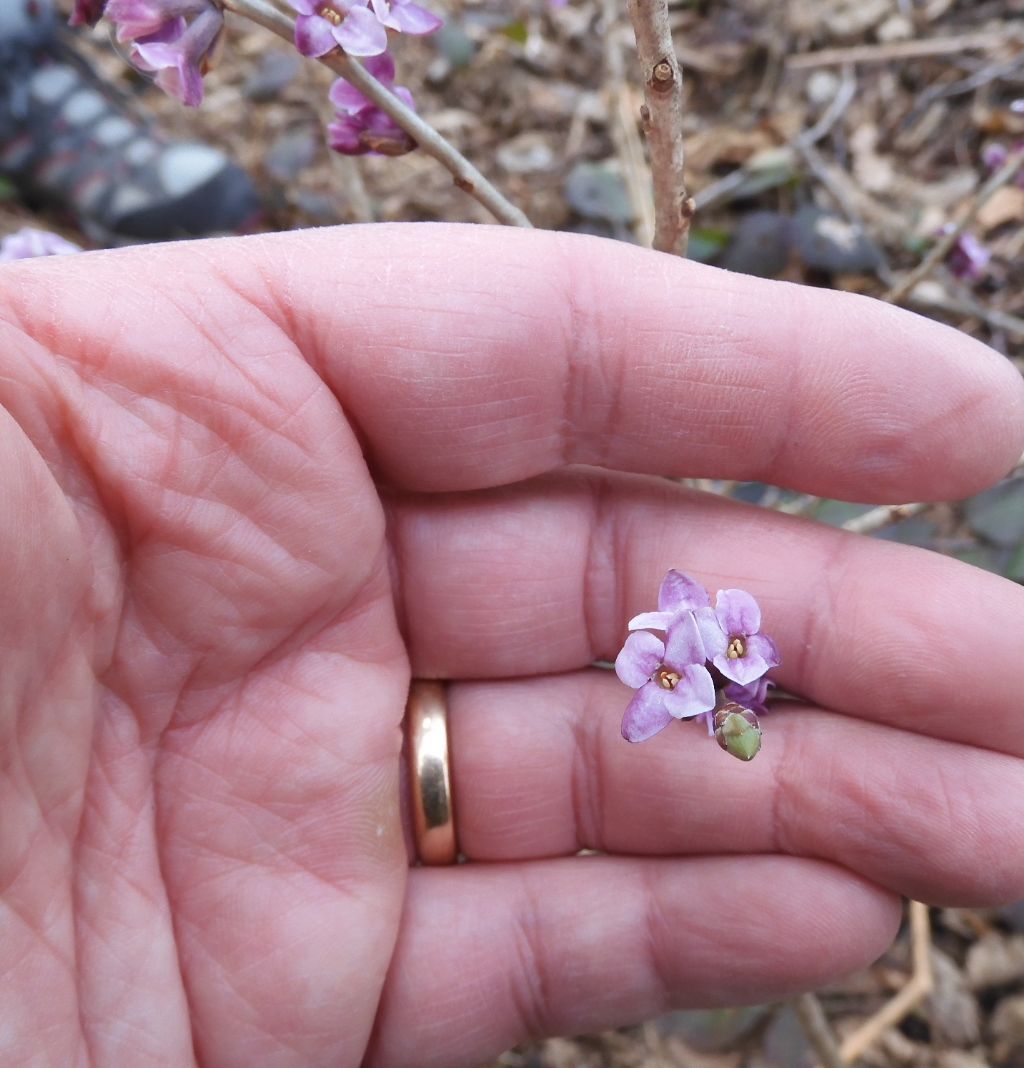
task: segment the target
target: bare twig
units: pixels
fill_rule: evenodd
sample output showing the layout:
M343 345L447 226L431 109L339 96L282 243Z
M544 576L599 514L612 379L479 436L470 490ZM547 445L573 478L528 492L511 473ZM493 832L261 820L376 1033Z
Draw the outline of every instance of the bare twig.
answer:
M805 1034L820 1061L823 1068L844 1068L844 1062L841 1057L834 1033L829 1023L819 1000L813 993L806 993L794 999L792 1005Z
M687 192L684 180L683 111L682 74L673 46L668 16L667 0L628 0L628 9L633 26L643 75L645 103L642 113L645 130L648 138L654 189L655 215L654 249L685 256L694 202Z
M1018 339L1024 339L1024 319L999 309L988 307L982 303L966 295L950 295L936 282L935 284L919 285L905 298L908 303L925 308L937 308L954 314L977 319L984 322L994 330L1001 330Z
M869 510L843 524L843 530L863 535L870 535L890 524L911 518L925 512L934 502L915 502L898 505L884 505ZM1024 455L1005 478L1016 479L1024 475ZM818 498L804 498L813 503ZM804 514L807 509L803 509L797 514ZM790 511L794 509L778 509Z
M337 48L321 58L320 62L355 86L362 94L397 122L401 128L413 138L421 149L448 169L453 176L456 185L477 199L501 222L513 226L530 227L531 223L525 214L508 200L483 174L429 124L368 73L363 67ZM294 40L294 20L280 10L269 0L220 0L226 9L248 18L286 40Z
M847 1065L853 1064L888 1031L903 1019L931 993L933 984L931 964L931 939L928 909L922 902L910 901L910 914L912 958L912 975L907 984L873 1016L844 1040L840 1048L841 1060Z
M623 176L634 212L634 234L640 244L646 246L652 243L655 231L655 215L650 193L651 177L636 124L636 117L631 98L631 88L626 80L617 22L619 10L616 0L603 0L603 30L606 74L609 132L623 169Z
M1024 148L1020 148L1009 156L1004 165L995 172L976 194L967 210L956 224L938 240L923 261L883 298L895 304L902 300L943 260L966 230L975 220L979 212L997 191L1013 180L1024 166Z
M1024 63L1024 49L1006 61L988 63L971 75L954 82L928 88L919 93L912 107L900 124L901 129L908 129L934 102L961 94L972 92L983 86L1008 75Z
M877 63L958 53L969 50L983 50L1004 46L1012 41L1021 39L1021 28L1008 25L1000 31L969 34L952 37L941 37L830 49L794 55L787 60L787 69L794 70L854 63Z
M857 82L853 66L849 64L843 66L841 82L832 100L815 125L798 136L794 143L799 149L815 145L831 132L851 104L857 92Z
M873 533L891 523L913 517L926 510L929 506L928 502L919 503L915 502L901 505L885 505L870 510L842 524L845 530L864 535Z

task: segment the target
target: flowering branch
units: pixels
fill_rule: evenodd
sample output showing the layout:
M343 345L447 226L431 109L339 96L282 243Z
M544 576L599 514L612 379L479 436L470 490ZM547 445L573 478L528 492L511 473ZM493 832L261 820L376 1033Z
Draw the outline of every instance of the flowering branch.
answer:
M532 224L526 215L508 199L450 143L392 92L340 49L335 49L319 58L320 62L345 79L378 108L393 119L416 143L424 152L434 158L450 171L457 186L471 195L487 208L502 224L529 228ZM223 7L247 18L290 42L295 39L295 22L267 0L220 0Z
M628 0L628 11L633 24L643 75L645 104L641 112L649 146L654 187L655 220L654 249L685 256L690 222L696 206L686 190L684 177L683 114L682 74L674 49L668 17L667 0Z

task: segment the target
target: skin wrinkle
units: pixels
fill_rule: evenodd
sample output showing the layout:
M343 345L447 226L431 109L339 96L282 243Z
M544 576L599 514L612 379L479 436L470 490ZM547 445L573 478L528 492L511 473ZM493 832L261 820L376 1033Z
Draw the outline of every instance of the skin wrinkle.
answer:
M547 956L544 947L544 930L529 873L523 872L520 883L522 891L518 899L518 907L511 915L511 957L517 964L508 974L508 986L514 1013L518 1022L516 1032L525 1036L530 1041L536 1041L550 1033L548 1026L550 997L550 982L545 976Z
M571 462L580 445L577 428L583 423L582 414L588 408L587 381L593 373L589 364L595 363L602 378L606 377L601 325L597 320L600 314L601 302L594 299L595 290L585 259L574 255L571 244L555 241L563 262L562 276L563 292L561 327L560 361L562 365L561 400L561 417L557 430L559 463L563 466ZM596 309L593 318L585 313L584 308Z
M667 921L661 896L658 891L659 872L652 866L643 866L639 872L640 894L642 901L641 914L643 918L642 927L644 954L650 978L656 992L653 1015L660 1015L671 1010L677 998L676 985L671 978L675 970L665 957L658 945L672 945L671 926Z
M156 863L159 899L143 895L146 900L152 900L166 926L170 928L169 938L172 960L170 965L178 981L181 996L189 1016L192 1016L186 977L182 968L179 943L176 934L175 922L157 829L161 822L160 795L152 776L138 808L138 820L149 825L150 835L148 840L152 846L151 859ZM84 849L82 831L86 825L83 819L76 842L74 871L79 874L71 881L75 905L75 950L79 960L85 957L82 929L82 921L86 914L82 897L82 874L86 869L81 860ZM85 978L85 969L80 969L77 978L77 1010L91 1058L99 1045L94 1030L84 1026L87 1002L82 984ZM138 731L143 720L141 714L127 706L129 710L130 724ZM149 751L148 758L151 775L156 768L159 739L156 747ZM91 748L90 773L95 762L96 746ZM166 991L162 991L162 1000L167 1003ZM124 880L124 873L118 873L119 880Z
M805 763L801 758L802 747L799 732L786 732L781 734L781 743L773 737L773 758L770 763L772 781L768 825L770 829L769 848L765 851L782 855L807 856L808 852L797 847L793 834L790 829L792 825L798 825L800 816L798 783ZM796 811L796 820L790 815Z
M603 797L602 782L603 775L602 762L603 747L601 743L599 721L579 718L570 721L570 732L572 736L572 757L570 761L570 800L576 845L581 849L603 850L606 839L603 829L606 802Z

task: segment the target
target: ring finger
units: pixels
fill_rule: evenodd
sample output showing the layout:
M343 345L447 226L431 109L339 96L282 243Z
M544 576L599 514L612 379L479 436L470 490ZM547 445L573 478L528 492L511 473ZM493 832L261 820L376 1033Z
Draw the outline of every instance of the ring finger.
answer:
M780 853L818 858L840 864L895 892L936 903L980 906L1024 895L1024 793L1019 759L789 703L764 718L765 744L756 760L746 765L721 752L698 722L673 724L655 740L636 746L625 743L618 727L629 692L608 672L593 669L564 676L499 682L460 683L450 687L450 725L458 835L462 851L472 860L521 860L572 854L584 847L619 854L673 855Z

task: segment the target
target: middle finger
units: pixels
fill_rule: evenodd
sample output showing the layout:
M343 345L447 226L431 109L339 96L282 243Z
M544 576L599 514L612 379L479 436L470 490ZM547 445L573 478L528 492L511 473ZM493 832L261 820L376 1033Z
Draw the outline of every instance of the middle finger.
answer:
M980 905L1015 899L1024 893L1024 800L1019 759L784 702L763 718L764 745L756 760L746 765L724 754L699 723L672 724L652 741L629 746L618 733L626 692L610 672L592 669L563 676L500 682L458 683L450 688L450 729L460 847L470 860L511 861L572 854L583 848L638 855L674 855L782 853L836 862L893 891L932 903Z

